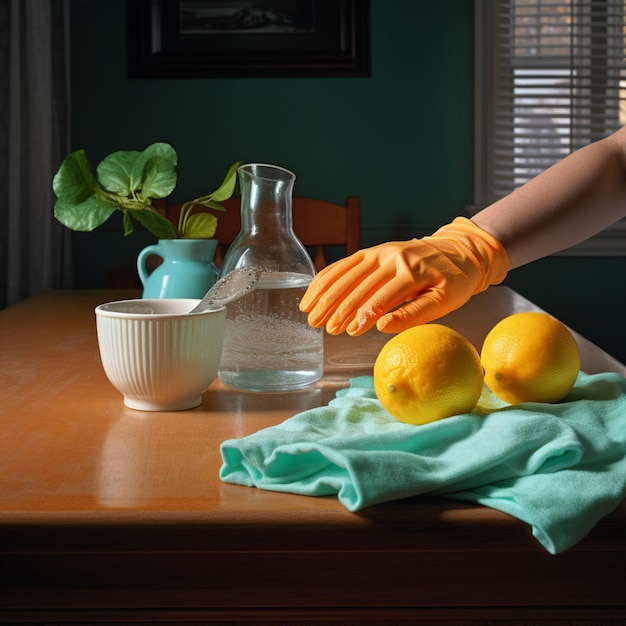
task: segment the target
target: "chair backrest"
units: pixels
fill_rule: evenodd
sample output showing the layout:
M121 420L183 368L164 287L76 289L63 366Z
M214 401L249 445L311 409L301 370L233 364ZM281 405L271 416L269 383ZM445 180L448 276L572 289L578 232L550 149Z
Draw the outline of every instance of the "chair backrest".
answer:
M327 265L325 246L334 245L345 247L346 256L356 252L360 246L360 198L353 196L347 198L345 205L310 198L294 197L292 203L293 226L295 234L306 247L315 249L314 264L318 271ZM216 212L218 224L215 236L219 241L215 262L219 266L226 250L241 230L240 197L233 197L223 203L227 207L227 212ZM165 216L177 225L182 202L165 207ZM203 206L193 210L207 210Z

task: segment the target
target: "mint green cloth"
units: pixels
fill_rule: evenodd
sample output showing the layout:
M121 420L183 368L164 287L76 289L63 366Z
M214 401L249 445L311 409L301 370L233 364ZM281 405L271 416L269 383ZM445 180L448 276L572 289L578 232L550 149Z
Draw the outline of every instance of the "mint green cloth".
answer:
M350 388L340 390L328 406L311 409L276 425L240 439L225 441L221 447L223 463L219 476L226 482L272 490L314 496L336 494L349 511L355 511L383 502L422 494L437 495L479 503L507 513L529 524L536 539L553 555L577 543L626 496L626 379L614 373L591 375L580 373L573 391L559 404L529 403L510 407L483 395L477 411L421 426L406 425L389 416L376 397L371 376L351 380Z

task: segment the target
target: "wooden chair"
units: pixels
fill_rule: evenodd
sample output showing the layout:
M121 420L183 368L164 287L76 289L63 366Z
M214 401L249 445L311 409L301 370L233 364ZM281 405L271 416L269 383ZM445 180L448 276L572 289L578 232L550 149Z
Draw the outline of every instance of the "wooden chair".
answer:
M292 208L294 232L304 245L315 250L313 257L314 265L318 271L327 265L325 247L331 245L344 246L346 257L360 248L360 198L352 196L346 199L346 204L342 205L322 200L297 197L292 199ZM233 197L223 203L227 208L227 212L216 212L218 223L215 237L220 241L214 262L219 266L228 247L240 231L241 226L239 197ZM165 216L177 226L182 203L165 206ZM203 206L193 210L207 210Z

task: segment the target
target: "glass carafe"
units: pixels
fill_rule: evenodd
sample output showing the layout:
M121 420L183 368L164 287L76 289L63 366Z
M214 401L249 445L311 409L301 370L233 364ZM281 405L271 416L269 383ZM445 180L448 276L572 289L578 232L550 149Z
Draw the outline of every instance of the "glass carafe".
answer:
M221 276L236 268L253 265L261 267L262 275L257 287L244 297L228 305L225 338L219 374L220 379L229 386L250 391L286 391L304 388L320 379L323 373L323 330L309 327L306 315L299 310L299 303L316 271L307 251L294 234L292 224L292 193L295 177L293 173L278 166L263 164L244 164L238 170L241 193L241 230L225 256L221 270Z

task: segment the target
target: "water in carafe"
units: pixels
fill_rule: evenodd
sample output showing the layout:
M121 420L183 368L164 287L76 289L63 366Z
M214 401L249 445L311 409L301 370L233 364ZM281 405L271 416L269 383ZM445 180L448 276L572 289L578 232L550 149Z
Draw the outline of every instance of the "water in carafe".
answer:
M228 306L225 338L219 376L227 385L254 391L278 391L306 387L320 378L323 372L323 333L307 324L306 315L299 310L298 305L311 279L307 275L277 272L262 275L257 287L242 298Z
M323 330L310 327L307 321L307 315L299 310L299 303L316 270L306 250L293 232L291 222L291 191L295 177L291 172L275 166L258 164L240 166L239 173L242 196L242 230L229 249L222 266L221 275L237 267L256 265L262 268L261 277L254 290L227 306L227 321L219 377L228 386L251 391L286 391L304 388L319 380L323 374Z

